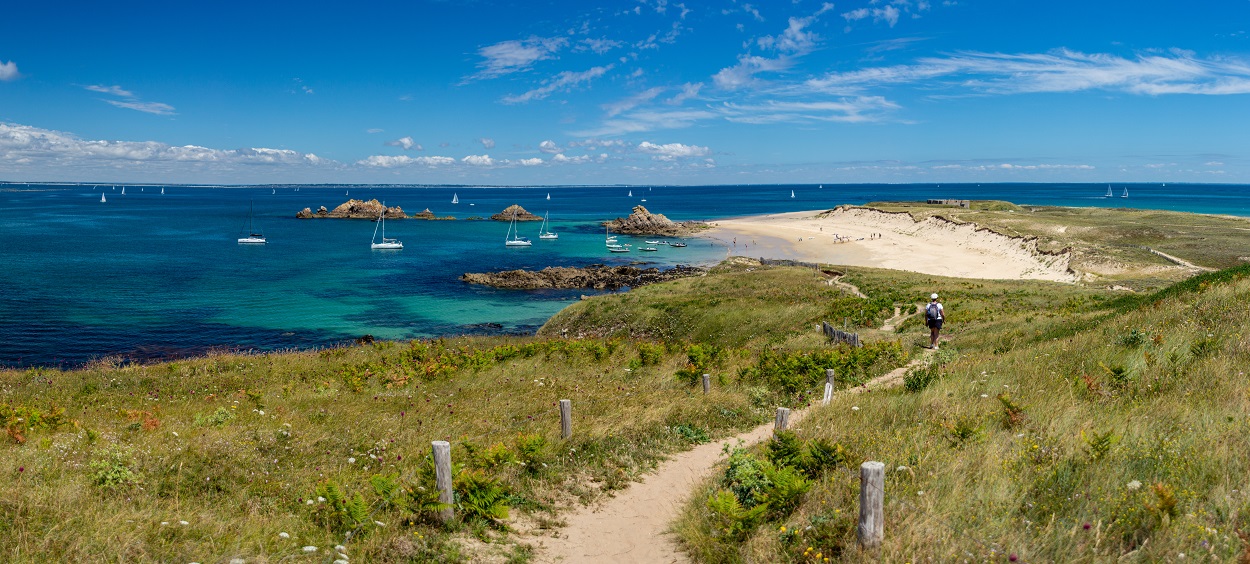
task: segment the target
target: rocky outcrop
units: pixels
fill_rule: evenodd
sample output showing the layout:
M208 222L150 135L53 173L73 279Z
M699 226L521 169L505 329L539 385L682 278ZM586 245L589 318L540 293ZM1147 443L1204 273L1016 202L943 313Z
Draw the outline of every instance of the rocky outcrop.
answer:
M611 232L633 235L684 236L708 227L706 223L697 221L674 222L661 214L651 214L642 204L634 207L631 214L625 218L619 218L603 223Z
M385 218L390 219L402 219L408 217L400 206L386 207L376 199L366 201L351 199L328 212L324 205L315 213L309 208L305 208L297 213L296 217L301 219L316 218L341 218L364 219L376 219L385 209Z
M516 270L488 273L466 273L459 279L468 283L508 289L583 289L612 290L627 286L633 288L655 283L687 277L705 275L706 269L680 265L664 271L654 267L643 269L630 266L619 266L591 265L583 268L573 267L549 267L539 271Z
M512 221L515 213L515 221L541 221L543 218L527 211L519 205L513 204L499 213L490 216L490 219L498 221Z

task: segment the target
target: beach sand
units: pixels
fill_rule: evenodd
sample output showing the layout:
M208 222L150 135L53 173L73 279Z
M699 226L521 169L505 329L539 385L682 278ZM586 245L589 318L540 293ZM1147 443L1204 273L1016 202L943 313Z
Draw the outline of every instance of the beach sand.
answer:
M764 215L712 221L714 228L702 235L725 243L732 255L756 258L785 259L834 265L875 267L962 278L993 279L1031 279L1076 282L1079 276L1068 269L1070 255L1066 253L1054 255L1038 252L1034 241L1004 235L969 224L958 224L932 217L917 222L910 215L849 206L834 209Z

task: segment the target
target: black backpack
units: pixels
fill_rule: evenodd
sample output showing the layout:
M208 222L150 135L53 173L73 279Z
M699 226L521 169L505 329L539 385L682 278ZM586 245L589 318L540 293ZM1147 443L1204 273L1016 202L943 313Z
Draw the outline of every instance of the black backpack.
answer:
M926 321L934 321L942 319L941 315L940 310L937 303L930 303L926 309Z

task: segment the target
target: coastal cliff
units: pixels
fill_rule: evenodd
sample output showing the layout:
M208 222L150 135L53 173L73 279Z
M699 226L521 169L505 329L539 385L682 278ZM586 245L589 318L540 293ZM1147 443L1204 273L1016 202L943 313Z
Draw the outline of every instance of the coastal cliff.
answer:
M603 223L610 231L623 234L635 235L678 236L684 236L700 230L708 228L706 223L698 221L675 222L670 220L662 214L651 214L642 204L633 208L632 212L628 217L615 219Z
M498 221L511 221L515 218L516 221L541 221L543 218L529 212L517 204L513 204L497 214L490 216L490 219Z
M682 265L666 270L626 266L591 265L583 268L573 267L548 267L540 271L516 270L487 273L466 273L459 278L464 282L507 289L584 289L612 290L627 286L633 288L655 283L706 274L706 269Z

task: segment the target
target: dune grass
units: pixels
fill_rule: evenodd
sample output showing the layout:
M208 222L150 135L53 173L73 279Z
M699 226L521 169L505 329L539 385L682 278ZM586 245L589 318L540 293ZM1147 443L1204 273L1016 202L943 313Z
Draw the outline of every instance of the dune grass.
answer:
M747 535L728 535L715 493L728 486L722 474L702 488L675 527L695 559L703 562L938 561L1000 561L1013 556L1022 561L1175 561L1187 557L1207 561L1244 561L1250 554L1245 534L1250 523L1250 461L1243 455L1250 447L1246 372L1250 370L1249 269L1244 267L1206 276L1134 302L1110 301L1076 317L1067 331L1062 313L1047 322L1035 311L1008 312L944 346L931 368L934 379L909 378L908 385L890 392L839 398L826 408L814 408L796 432L799 442L824 441L844 448L846 462L815 476L793 510L756 524ZM877 551L861 552L855 536L859 462L878 460L887 465L885 542ZM983 337L1007 318L1015 321L1013 346L999 347ZM754 457L770 461L774 447L757 448Z

